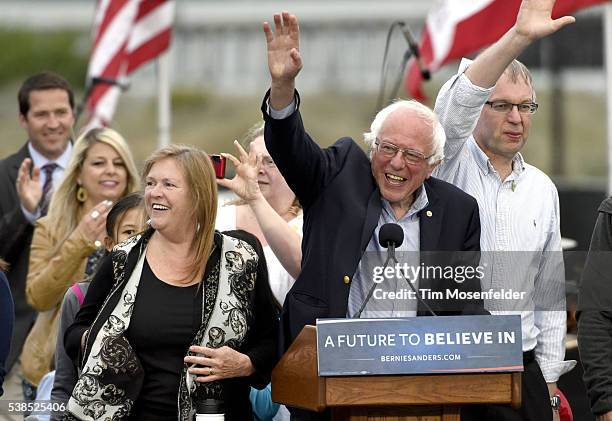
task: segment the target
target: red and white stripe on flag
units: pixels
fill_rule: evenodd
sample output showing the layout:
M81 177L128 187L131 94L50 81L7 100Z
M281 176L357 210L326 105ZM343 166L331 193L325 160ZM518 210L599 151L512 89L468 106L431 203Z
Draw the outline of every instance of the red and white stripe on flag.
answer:
M93 45L87 75L88 84L96 77L110 80L121 81L140 66L159 55L169 47L174 16L175 0L97 0L94 20ZM89 118L87 128L110 124L121 92L119 87L105 83L94 84L87 102Z
M424 63L432 73L448 62L459 59L495 42L514 24L522 0L439 0L427 16L420 43L420 52ZM406 90L409 96L421 101L425 99L421 87L423 79L416 63L412 60L406 76ZM579 9L607 1L605 0L557 0L551 17L556 18L570 14Z

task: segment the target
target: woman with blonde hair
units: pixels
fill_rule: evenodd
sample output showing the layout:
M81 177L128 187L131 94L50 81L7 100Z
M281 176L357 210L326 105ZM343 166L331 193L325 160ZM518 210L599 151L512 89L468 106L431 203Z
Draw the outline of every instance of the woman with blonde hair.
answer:
M36 321L26 340L21 356L23 375L24 396L27 400L35 394L37 385L44 374L50 370L55 349L59 308L66 290L87 275L91 275L97 261L104 251L103 244L106 216L113 203L125 195L138 189L140 185L139 178L132 155L126 142L120 134L109 128L89 130L74 143L72 155L62 180L53 194L48 214L36 222L30 253L29 270L26 283L26 294L28 302L39 313Z
M215 232L217 190L214 172L209 158L204 152L188 146L171 145L154 152L146 162L143 170L145 209L150 218L150 227L143 233L116 247L102 262L73 325L69 327L64 338L67 353L80 367L82 372L69 401L67 418L84 420L107 419L131 419L191 421L199 403L206 399L223 400L226 421L245 421L253 418L249 397L250 386L263 387L269 382L271 371L277 360L278 312L273 304L262 247L254 236L243 231Z

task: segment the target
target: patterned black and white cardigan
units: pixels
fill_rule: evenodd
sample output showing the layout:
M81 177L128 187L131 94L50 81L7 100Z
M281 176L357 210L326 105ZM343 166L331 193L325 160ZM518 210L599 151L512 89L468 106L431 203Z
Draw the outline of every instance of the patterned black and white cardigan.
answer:
M67 350L71 354L68 342L72 343L72 355L82 333L89 327L84 352L79 354L81 373L68 404L63 420L122 420L128 417L142 386L144 373L138 358L125 336L137 296L147 244L153 230L150 229L142 235L134 237L115 247L111 254L113 280L111 289L92 322L87 320L87 313L92 314L92 308L82 311L66 334ZM191 344L217 348L225 345L247 354L255 366L256 374L244 380L251 385L262 388L269 382L271 371L277 360L277 340L278 318L268 283L263 250L255 237L243 231L215 233L215 247L221 251L212 255L217 261L208 263L203 286L202 322ZM188 380L187 364L183 364L177 399L179 421L191 421L194 413L193 396L218 397L222 395L221 382L197 383ZM105 268L101 267L93 282L104 275Z

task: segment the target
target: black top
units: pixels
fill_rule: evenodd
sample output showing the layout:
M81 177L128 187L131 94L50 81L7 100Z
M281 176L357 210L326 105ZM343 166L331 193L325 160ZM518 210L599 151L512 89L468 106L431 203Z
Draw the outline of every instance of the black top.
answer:
M161 280L154 274L145 258L139 289L138 298L135 302L129 328L126 332L126 337L139 357L145 373L143 387L133 409L131 419L154 420L177 419L177 394L183 361L191 342L199 327L202 309L202 293L197 284L187 287L173 286ZM151 313L151 308L160 309Z
M126 338L131 347L135 348L139 359L146 372L153 368L162 371L151 376L151 372L145 373L144 386L140 390L130 419L164 420L169 419L176 420L178 407L178 377L184 369L182 362L200 324L202 309L202 291L197 289L172 287L153 277L150 268L143 267L138 293ZM239 421L253 419L249 397L250 387L263 388L270 382L270 374L278 359L278 312L269 286L265 259L261 243L251 234L238 230L223 233L232 237L248 242L255 250L259 258L255 288L250 299L254 318L251 322L251 328L244 342L237 350L249 357L255 368L255 373L248 377L230 378L221 381L221 397L225 404L225 421ZM87 328L94 339L121 297L122 288L113 289L116 275L113 265L113 257L121 252L114 251L103 259L89 288L83 304L73 323L65 332L64 343L67 354L77 365L81 364L91 350L91 345L81 354L81 338ZM128 254L126 264L119 269L127 280L137 264L140 246L145 245L153 231L149 229ZM219 267L222 238L218 234L214 237L215 246L206 266L203 279L207 279L215 268ZM171 401L173 410L171 416L166 415L166 409ZM165 357L172 352L178 352L178 356L171 358ZM163 382L163 390L152 390ZM186 306L185 301L191 304Z
M578 324L578 342L581 360L584 368L583 378L587 390L592 412L597 415L612 411L612 293L610 278L612 273L612 197L603 201L598 210L598 216L593 232L589 251L582 274L577 310Z

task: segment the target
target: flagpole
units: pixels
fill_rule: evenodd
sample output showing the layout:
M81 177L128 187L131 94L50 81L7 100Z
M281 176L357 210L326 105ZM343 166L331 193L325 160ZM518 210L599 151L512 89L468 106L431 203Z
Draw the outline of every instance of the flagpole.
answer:
M158 110L158 148L166 146L171 143L170 130L171 132L171 108L170 85L170 70L169 53L166 51L158 56L156 63L157 70Z
M608 163L607 168L608 176L607 191L609 195L612 194L612 122L610 118L610 114L612 111L612 4L606 3L604 7L604 38L606 78L606 117L607 139L607 155Z

